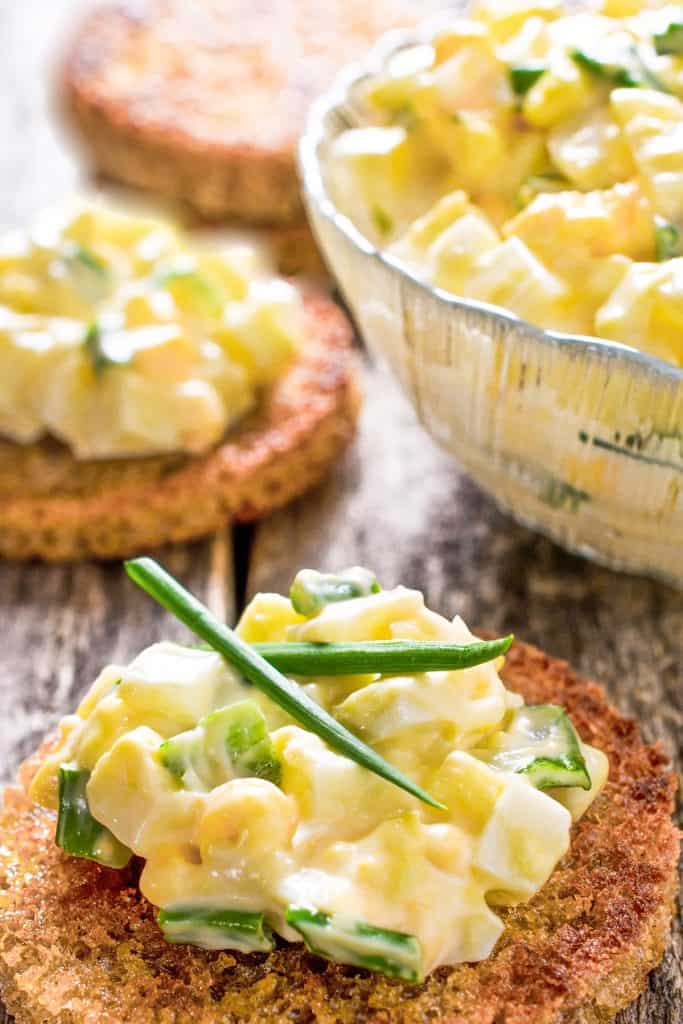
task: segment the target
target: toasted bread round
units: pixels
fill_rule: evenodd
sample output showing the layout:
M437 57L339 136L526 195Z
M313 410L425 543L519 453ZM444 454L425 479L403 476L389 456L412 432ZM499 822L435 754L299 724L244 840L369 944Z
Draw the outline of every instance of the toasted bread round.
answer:
M63 70L62 91L67 116L83 139L96 170L108 177L186 202L206 218L235 218L255 223L285 224L304 219L296 170L295 149L310 102L328 86L341 65L360 56L385 29L414 22L426 12L420 0L193 0L141 0L109 4L88 16L74 39Z
M11 558L38 557L49 560L123 557L160 544L198 538L232 521L251 521L286 503L320 481L354 433L359 406L359 388L351 342L351 328L341 311L326 297L309 295L305 299L306 341L296 360L269 393L263 395L255 412L240 423L219 446L202 456L170 455L143 458L77 461L67 447L49 439L29 446L0 441L0 556Z
M218 1021L348 1024L364 1021L386 1024L605 1024L640 992L649 970L660 961L666 943L675 891L679 838L671 819L675 783L669 763L659 748L643 745L636 725L608 706L602 690L536 649L519 643L509 653L503 675L507 685L530 701L564 703L583 738L609 754L610 778L605 790L573 829L570 851L532 902L503 911L507 927L488 961L439 969L417 988L362 970L324 962L296 946L281 945L271 954L240 955L166 944L154 921L154 911L136 888L137 867L118 872L64 856L53 844L55 815L31 806L23 788L8 790L0 823L0 981L7 1006L19 1023L97 1024L214 1024ZM41 754L24 766L23 783L29 782Z

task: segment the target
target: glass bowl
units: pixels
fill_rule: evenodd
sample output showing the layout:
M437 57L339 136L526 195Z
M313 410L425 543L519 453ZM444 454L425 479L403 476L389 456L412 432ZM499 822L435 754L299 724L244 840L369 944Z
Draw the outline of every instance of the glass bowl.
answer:
M346 70L312 108L298 154L305 200L315 234L372 353L386 361L428 431L501 506L521 522L544 533L567 548L615 569L646 574L683 588L683 370L624 345L591 337L570 336L540 329L497 306L456 297L424 283L362 233L334 202L328 176L330 145L338 134L358 123L351 100L364 79L378 71L397 51L424 41L434 29L425 27L422 33L391 32L360 63Z

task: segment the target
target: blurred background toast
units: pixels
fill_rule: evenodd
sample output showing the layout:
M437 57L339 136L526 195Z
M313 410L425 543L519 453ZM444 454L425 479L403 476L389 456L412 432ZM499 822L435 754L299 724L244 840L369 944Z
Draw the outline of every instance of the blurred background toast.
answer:
M199 217L273 226L301 226L305 222L296 169L296 147L310 103L329 85L338 69L361 55L373 41L389 28L413 24L434 6L408 0L281 0L277 3L262 0L143 0L99 6L85 17L73 37L61 71L61 100L69 122L82 142L88 160L99 175L187 204ZM302 232L276 236L287 252L285 263L308 265L311 238Z

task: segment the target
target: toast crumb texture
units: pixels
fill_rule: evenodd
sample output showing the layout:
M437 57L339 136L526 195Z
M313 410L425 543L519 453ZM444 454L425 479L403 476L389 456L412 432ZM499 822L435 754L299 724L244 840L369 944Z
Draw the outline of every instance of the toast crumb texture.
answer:
M135 868L120 873L66 857L53 845L54 815L31 806L21 785L7 791L0 823L0 976L4 1000L19 1024L196 1024L276 1022L302 1024L574 1024L606 1024L641 991L649 970L659 962L666 944L677 879L679 836L671 820L675 783L670 764L660 749L643 745L636 725L608 706L603 691L537 649L517 643L509 653L504 673L506 684L532 702L564 703L583 738L608 752L611 776L605 791L574 829L571 849L533 902L505 911L507 929L487 962L439 969L418 987L409 986L357 969L324 962L295 947L280 946L274 953L246 956L167 945L155 925L151 906L138 894ZM23 770L24 787L35 769L40 753Z

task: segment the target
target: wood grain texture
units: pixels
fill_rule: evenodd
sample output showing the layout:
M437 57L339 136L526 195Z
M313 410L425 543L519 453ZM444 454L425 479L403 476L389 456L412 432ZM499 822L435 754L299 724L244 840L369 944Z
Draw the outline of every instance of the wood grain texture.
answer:
M387 586L398 581L424 589L430 605L449 614L459 611L471 624L498 631L511 630L571 662L603 683L619 706L640 717L648 739L661 738L680 766L683 730L683 597L653 583L614 575L576 559L512 523L434 447L415 422L413 414L381 371L368 371L368 399L360 439L328 484L256 530L250 553L248 532L238 531L238 581L236 586L230 530L211 541L161 554L167 565L229 620L233 617L235 590L285 589L295 570L303 564L330 568L359 562L373 566ZM182 629L123 578L119 564L74 567L0 566L0 707L0 784L12 776L20 759L77 699L106 660L127 659L155 638L183 636ZM49 112L50 65L66 25L89 0L0 0L0 138L0 222L17 223L45 203L62 198L78 181L76 166ZM668 956L639 1002L621 1016L621 1024L683 1024L683 937L679 917ZM0 1024L8 1023L0 1007Z
M0 721L0 748L3 752L0 784L6 783L14 774L20 761L38 745L42 735L75 705L106 662L128 662L144 647L160 639L190 639L188 631L131 583L124 574L119 563L85 564L68 567L0 564L0 620L3 624L2 671L0 675L0 705L6 710ZM234 619L232 560L232 538L227 530L208 542L162 551L157 557L210 605L215 613L230 621Z

